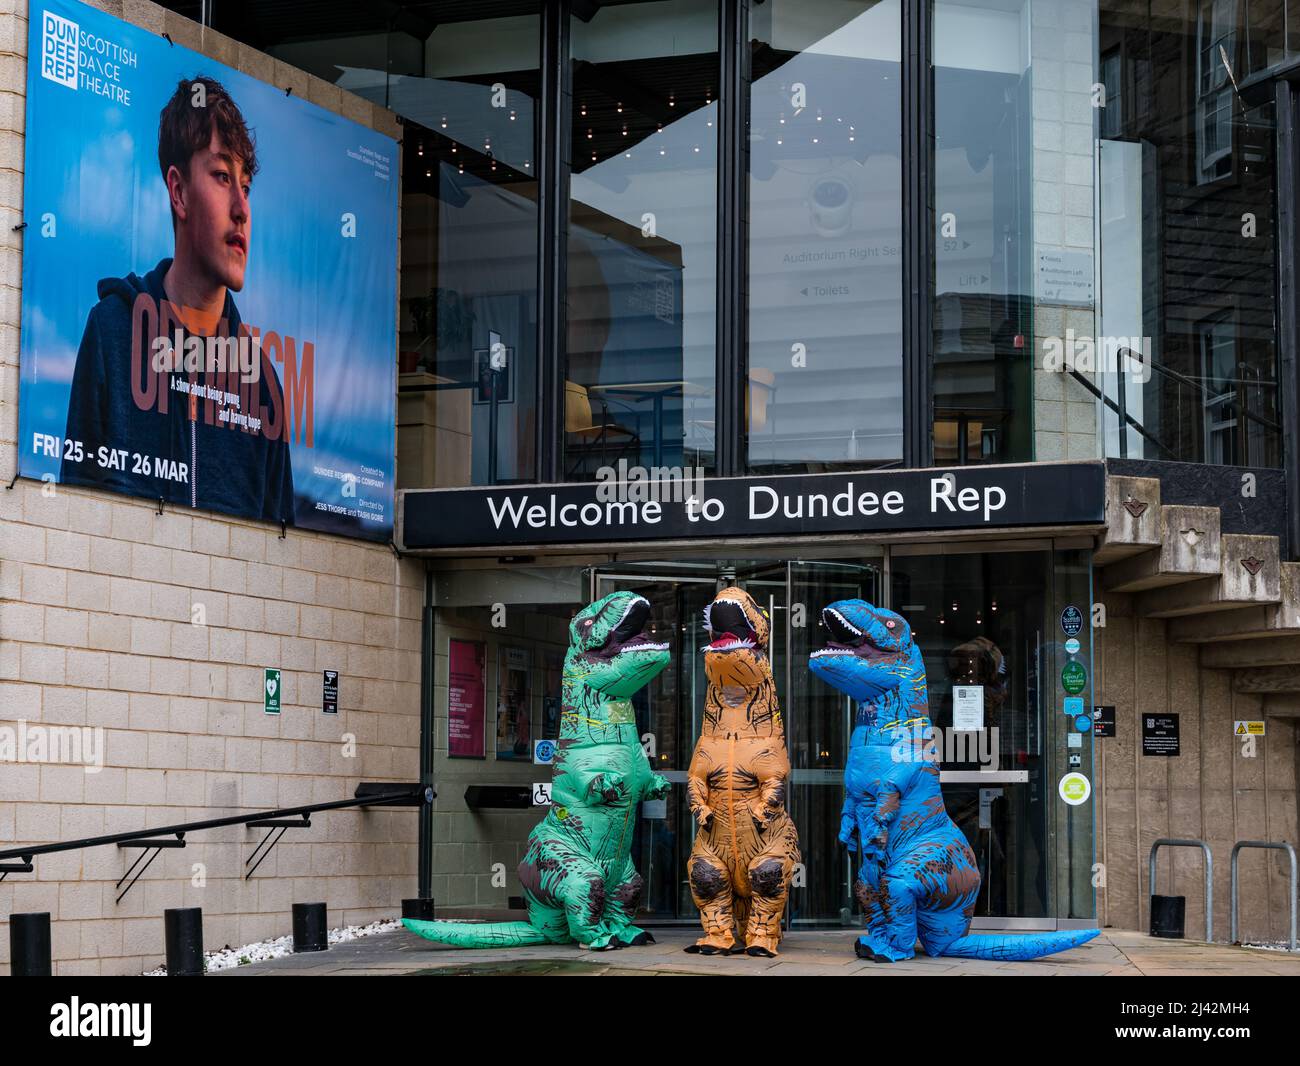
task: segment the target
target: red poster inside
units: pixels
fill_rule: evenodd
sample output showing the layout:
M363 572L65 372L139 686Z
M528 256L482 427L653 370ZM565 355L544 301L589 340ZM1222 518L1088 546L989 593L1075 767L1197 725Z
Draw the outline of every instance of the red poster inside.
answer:
M449 757L484 758L485 680L486 645L482 642L475 642L452 639L449 644L448 725Z

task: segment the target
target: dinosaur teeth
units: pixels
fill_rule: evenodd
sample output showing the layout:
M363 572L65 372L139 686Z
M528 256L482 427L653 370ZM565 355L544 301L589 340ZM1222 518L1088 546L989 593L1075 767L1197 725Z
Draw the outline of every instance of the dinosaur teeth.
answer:
M827 612L832 615L849 630L856 636L860 637L864 636L863 631L855 626L844 617L842 613L832 608L826 608Z
M657 651L665 651L669 650L669 644L645 641L641 642L629 643L621 648L618 654L623 654L627 652L652 650Z

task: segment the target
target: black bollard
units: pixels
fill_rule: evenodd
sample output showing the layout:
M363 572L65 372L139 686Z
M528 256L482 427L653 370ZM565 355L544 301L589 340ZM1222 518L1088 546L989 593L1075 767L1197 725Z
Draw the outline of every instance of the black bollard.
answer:
M171 908L164 911L167 976L201 976L204 972L204 964L201 908Z
M45 912L11 914L10 919L11 976L52 976L52 960L50 914Z
M1185 934L1185 896L1172 896L1152 895L1151 900L1151 924L1150 933L1151 937L1182 939Z
M402 900L402 918L430 921L435 919L434 897L422 898L408 898Z
M328 935L326 905L323 901L314 903L295 903L292 908L293 944L295 953L303 952L324 951L328 949Z

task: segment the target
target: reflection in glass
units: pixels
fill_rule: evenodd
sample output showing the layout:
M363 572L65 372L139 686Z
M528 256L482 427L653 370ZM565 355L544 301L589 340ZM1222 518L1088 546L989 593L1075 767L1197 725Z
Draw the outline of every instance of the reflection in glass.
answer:
M714 415L717 192L717 10L713 4L671 1L602 7L587 19L575 15L571 23L572 95L563 457L565 480L589 480L601 468L622 462L645 467L712 467L716 432Z
M793 472L896 464L902 456L902 423L899 0L772 0L751 9L751 45L747 414L749 467Z
M1032 413L1031 344L1034 306L1029 257L1034 245L1031 172L1033 115L1028 3L989 0L972 4L945 0L934 5L935 192L936 246L933 352L934 462L941 465L1030 460L1032 456Z
M1288 48L1279 4L1230 0L1202 0L1158 17L1115 0L1099 4L1099 45L1111 69L1106 83L1121 86L1126 106L1103 123L1100 145L1101 336L1136 339L1149 347L1149 366L1133 374L1121 365L1098 377L1103 394L1101 414L1107 456L1273 467L1280 465L1281 427L1276 341L1276 194L1272 103L1258 106L1238 91L1245 72L1280 62Z
M1050 736L1044 735L1043 700L1052 700L1053 682L1047 675L1054 661L1050 631L1045 631L1051 555L1043 552L929 556L895 555L891 561L893 609L907 620L925 661L931 723L939 730L944 770L983 770L997 762L988 784L944 783L943 792L948 813L967 838L977 858L982 880L975 916L1047 916L1050 843L1046 835L1049 798L1055 795ZM979 686L982 728L976 732L954 733L954 686ZM1028 782L1007 781L1005 771L1028 771ZM965 706L963 725L972 724Z
M537 183L535 179L540 16L514 14L506 17L439 23L426 38L420 72L383 78L386 105L405 117L402 218L401 314L398 431L398 487L440 487L532 481L537 477ZM341 83L370 85L374 72L345 70Z

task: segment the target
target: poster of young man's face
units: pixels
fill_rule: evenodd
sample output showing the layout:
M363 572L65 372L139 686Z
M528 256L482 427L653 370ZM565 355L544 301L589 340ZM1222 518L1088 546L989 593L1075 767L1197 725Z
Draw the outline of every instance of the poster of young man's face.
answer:
M198 511L223 513L377 540L390 540L394 518L396 405L398 160L395 137L348 118L75 0L33 0L29 6L24 211L43 222L39 241L24 241L19 414L21 476L128 494ZM384 112L365 109L382 126Z

